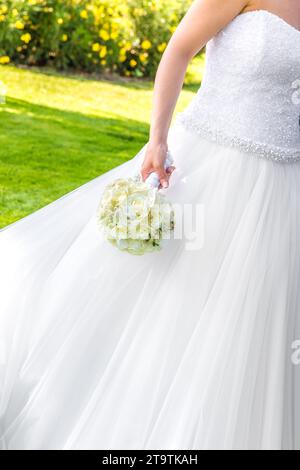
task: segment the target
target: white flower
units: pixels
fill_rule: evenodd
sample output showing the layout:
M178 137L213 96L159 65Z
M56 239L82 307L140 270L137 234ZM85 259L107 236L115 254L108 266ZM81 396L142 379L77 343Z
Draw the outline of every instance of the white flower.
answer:
M130 179L118 179L111 183L106 187L99 206L98 213L98 220L101 228L106 239L121 250L134 254L139 255L149 252L156 251L161 248L161 242L163 238L169 238L171 232L174 228L174 212L170 203L167 202L164 196L159 193L157 189L148 186L146 183L129 178Z

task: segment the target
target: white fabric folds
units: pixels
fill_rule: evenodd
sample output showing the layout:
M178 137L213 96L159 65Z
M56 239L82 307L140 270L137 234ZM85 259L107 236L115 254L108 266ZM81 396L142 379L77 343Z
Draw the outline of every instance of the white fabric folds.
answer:
M170 129L169 146L177 167L166 195L172 203L200 205L204 208L204 242L202 248L187 249L186 239L168 241L161 252L138 257L120 252L103 240L96 224L95 213L104 187L111 179L133 175L142 161L144 148L129 162L102 176L1 232L0 237L0 417L1 449L300 449L300 366L292 359L293 347L300 338L300 163L280 164L206 141L198 135L177 125Z

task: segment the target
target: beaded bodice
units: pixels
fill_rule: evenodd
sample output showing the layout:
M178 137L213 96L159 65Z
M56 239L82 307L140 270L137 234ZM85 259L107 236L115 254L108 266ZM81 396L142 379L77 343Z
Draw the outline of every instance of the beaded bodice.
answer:
M176 121L210 139L226 145L235 146L258 155L278 161L287 162L300 160L300 32L281 18L267 11L260 10L239 15L207 44L206 66L202 85L188 107L176 116Z

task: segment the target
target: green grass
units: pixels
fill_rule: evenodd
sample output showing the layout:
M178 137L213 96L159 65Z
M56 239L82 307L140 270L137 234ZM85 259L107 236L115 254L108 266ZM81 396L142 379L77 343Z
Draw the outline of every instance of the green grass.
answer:
M5 66L0 68L0 80L4 82L8 88L6 103L0 106L0 228L25 216L93 178L132 158L147 141L148 137L153 84L145 81L136 82L117 79L111 81L79 76L60 75L50 71L28 70ZM198 58L190 67L186 79L186 85L181 95L177 110L183 109L191 99L192 95L199 86L198 82L203 60Z

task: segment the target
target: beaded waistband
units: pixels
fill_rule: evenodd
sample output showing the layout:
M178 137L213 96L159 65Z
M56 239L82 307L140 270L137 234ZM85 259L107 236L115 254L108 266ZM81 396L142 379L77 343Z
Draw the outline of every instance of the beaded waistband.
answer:
M258 157L267 159L281 163L292 163L300 161L300 149L287 149L263 143L252 141L249 139L241 138L227 135L220 130L211 128L208 124L201 122L201 123L191 116L183 112L176 115L174 122L176 124L183 125L186 129L197 133L202 137L211 141L225 146L239 149L245 152L257 155Z

